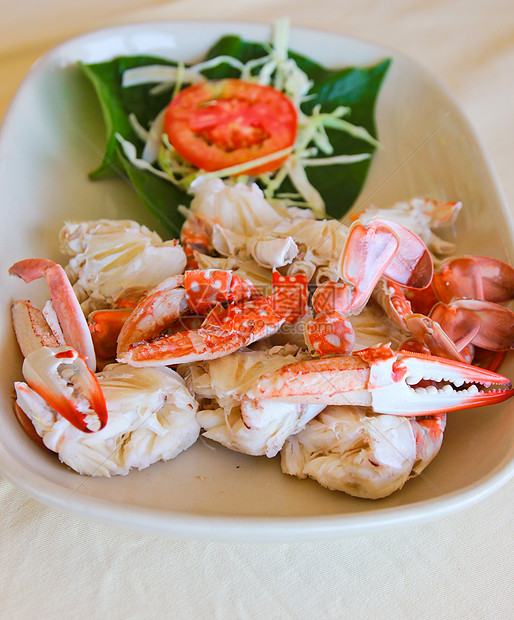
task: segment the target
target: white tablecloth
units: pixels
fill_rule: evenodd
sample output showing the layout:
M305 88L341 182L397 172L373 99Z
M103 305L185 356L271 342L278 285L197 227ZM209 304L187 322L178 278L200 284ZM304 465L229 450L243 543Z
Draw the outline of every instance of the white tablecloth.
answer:
M350 539L292 544L251 544L177 540L116 529L41 505L0 477L0 618L9 618L245 618L514 618L512 545L514 496L513 482L468 510L427 525ZM76 0L72 2L21 0L2 4L0 12L0 117L32 62L50 47L74 35L102 26L157 19L219 19L268 22L289 14L294 25L312 27L360 37L401 50L431 70L448 87L473 124L492 159L509 204L514 206L514 177L512 173L514 29L512 3L506 0L458 0L447 2L396 0L392 2L336 0L180 0L173 2L134 0Z

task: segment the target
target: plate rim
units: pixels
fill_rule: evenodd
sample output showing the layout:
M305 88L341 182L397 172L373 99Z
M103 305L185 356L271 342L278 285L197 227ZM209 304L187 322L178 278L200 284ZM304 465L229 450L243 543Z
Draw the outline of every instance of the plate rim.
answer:
M359 512L348 515L321 515L310 517L232 517L172 512L132 505L121 508L110 501L88 496L77 495L70 501L73 493L52 481L44 480L45 486L35 489L20 476L15 481L9 471L2 468L1 472L7 480L33 498L45 504L92 520L127 529L181 538L224 541L287 542L333 539L339 537L350 537L414 526L438 520L464 510L487 498L506 484L514 475L514 460L503 468L491 473L488 478L457 491L404 506L381 508L372 512ZM4 448L0 443L0 466ZM128 514L132 519L123 518Z

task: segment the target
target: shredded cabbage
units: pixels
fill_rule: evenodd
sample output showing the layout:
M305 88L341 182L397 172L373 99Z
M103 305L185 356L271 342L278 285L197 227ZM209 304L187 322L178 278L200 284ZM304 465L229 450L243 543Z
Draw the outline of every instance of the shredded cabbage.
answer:
M363 127L357 126L342 118L351 112L350 107L340 106L330 113L322 112L318 104L308 116L300 108L301 104L309 99L309 94L312 84L308 77L288 55L289 20L285 18L275 21L271 44L266 47L268 54L244 63L233 57L223 55L188 67L179 63L176 67L153 65L128 69L123 73L122 88L145 83L155 83L149 94L159 94L171 88L175 96L185 85L206 81L201 72L226 63L240 72L240 79L271 86L285 93L292 101L298 112L298 130L296 143L293 147L235 166L212 172L206 172L193 167L179 155L163 132L164 109L146 131L132 114L131 122L138 137L144 144L142 156L138 158L136 146L117 136L125 154L134 165L149 171L188 191L192 182L200 176L210 178L228 178L231 183L244 182L253 182L254 178L245 176L246 171L274 160L289 155L285 163L275 171L257 176L267 199L273 203L278 201L284 206L295 206L311 209L318 218L326 215L324 201L317 189L310 182L304 168L312 166L353 164L370 158L368 153L328 157L318 157L320 153L329 156L334 152L327 133L326 128L343 132L377 147L380 143ZM299 193L280 193L279 189L287 177ZM160 168L150 165L156 162Z

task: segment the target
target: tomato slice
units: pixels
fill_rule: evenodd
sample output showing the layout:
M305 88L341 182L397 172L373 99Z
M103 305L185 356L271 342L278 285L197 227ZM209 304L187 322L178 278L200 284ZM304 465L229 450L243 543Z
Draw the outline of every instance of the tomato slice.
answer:
M164 127L170 142L181 156L196 167L208 171L214 171L241 164L269 155L293 146L296 138L297 128L297 112L291 100L283 93L270 86L264 86L236 79L226 79L220 81L202 82L188 87L181 91L173 98L166 111ZM287 155L246 171L245 174L257 175L277 169L287 160Z

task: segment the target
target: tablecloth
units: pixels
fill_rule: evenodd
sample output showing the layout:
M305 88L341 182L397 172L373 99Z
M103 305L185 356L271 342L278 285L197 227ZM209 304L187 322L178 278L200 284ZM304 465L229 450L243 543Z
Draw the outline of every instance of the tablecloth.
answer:
M428 524L348 539L277 544L180 540L119 529L41 505L0 477L0 617L5 618L325 618L514 618L512 537L513 531L514 485L512 481L491 496L465 511ZM478 133L496 169L509 204L514 206L514 178L512 174L514 23L511 3L507 0L453 0L395 0L390 2L338 0L179 0L172 2L133 0L77 0L66 3L56 0L20 0L0 6L0 117L32 63L48 49L70 37L103 26L158 19L215 19L268 22L289 15L293 25L312 27L363 38L398 49L428 68L448 87Z

